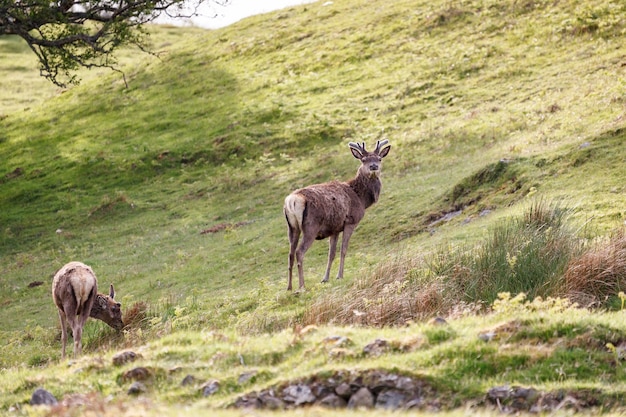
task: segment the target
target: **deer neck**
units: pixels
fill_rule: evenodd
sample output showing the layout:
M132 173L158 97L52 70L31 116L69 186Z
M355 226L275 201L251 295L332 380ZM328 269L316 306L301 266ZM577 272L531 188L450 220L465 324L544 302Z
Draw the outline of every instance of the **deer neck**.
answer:
M363 203L365 208L367 208L376 202L377 202L382 185L379 176L367 176L359 172L355 178L351 180L348 184L352 188Z
M97 294L96 298L94 301L92 308L90 312L90 317L102 320L105 315L107 303L105 298L101 294Z

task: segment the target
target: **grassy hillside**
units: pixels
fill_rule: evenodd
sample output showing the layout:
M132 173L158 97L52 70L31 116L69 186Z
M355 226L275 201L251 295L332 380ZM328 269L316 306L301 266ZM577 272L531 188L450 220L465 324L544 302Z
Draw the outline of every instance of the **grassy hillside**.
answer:
M289 328L302 322L308 311L330 296L348 297L357 278L373 278L391 259L409 263L435 252L481 243L499 220L522 213L535 198L560 202L572 211L570 222L586 243L622 227L626 218L623 162L626 158L625 56L626 5L608 0L551 2L545 1L452 2L411 0L394 2L345 0L328 5L314 3L248 19L221 30L154 28L157 58L128 50L122 57L128 88L117 73L85 74L83 84L68 91L41 93L34 80L0 102L0 327L5 345L1 368L27 364L46 374L59 358L58 323L49 292L53 272L72 259L92 265L102 284L114 282L123 307L144 306L147 319L119 340L97 323L88 323L86 352L139 346L174 330L225 330L252 333ZM308 253L304 267L309 292L296 297L286 292L287 236L281 208L285 194L309 183L352 177L358 165L347 149L348 140L371 142L388 137L393 148L385 161L381 199L368 213L352 239L343 281L320 285L328 244L318 242ZM36 71L28 50L13 38L3 39L17 65L7 69L13 78Z

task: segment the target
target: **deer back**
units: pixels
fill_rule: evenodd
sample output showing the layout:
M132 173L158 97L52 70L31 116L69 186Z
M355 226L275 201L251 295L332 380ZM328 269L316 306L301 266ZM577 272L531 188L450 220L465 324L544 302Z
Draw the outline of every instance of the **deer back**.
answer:
M97 290L97 279L90 267L79 262L70 262L61 268L54 276L52 288L53 299L57 307L63 311L66 315L82 315L84 311L89 312L94 301Z
M364 210L360 205L358 197L346 182L332 181L331 182L309 186L293 192L303 196L306 202L306 208L303 215L302 228L306 230L318 229L315 239L322 239L342 231L346 222L355 221L359 221L363 216Z

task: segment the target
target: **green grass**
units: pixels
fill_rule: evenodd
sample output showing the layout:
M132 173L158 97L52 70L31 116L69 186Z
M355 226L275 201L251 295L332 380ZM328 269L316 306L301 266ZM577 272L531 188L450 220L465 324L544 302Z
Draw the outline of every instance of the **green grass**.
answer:
M338 371L366 372L373 369L404 373L425 380L435 393L442 411L450 412L463 403L484 401L485 394L490 388L508 384L532 387L542 392L573 392L592 390L599 404L625 405L615 395L624 389L622 363L615 363L615 356L604 344L616 342L625 330L621 324L621 312L590 314L582 310L546 303L531 303L518 299L502 299L492 314L480 317L470 316L452 321L449 325L415 324L402 328L383 329L335 327L329 326L302 333L290 330L255 336L245 336L231 330L213 331L184 331L153 323L154 329L160 329L161 337L144 344L139 351L141 356L137 361L120 366L111 365L112 353L105 352L68 363L45 364L43 369L35 364L28 367L7 369L0 385L7 395L3 399L4 407L25 402L37 386L44 386L61 398L64 394L90 393L102 402L106 396L122 399L131 383L125 375L131 369L141 366L149 370L152 376L147 380L148 391L142 396L152 412L176 415L176 404L201 415L218 411L232 403L244 393L274 386L313 375L330 375ZM376 339L388 340L390 348L381 355L367 355L363 348ZM214 378L220 381L220 390L213 396L203 397L201 389L203 383ZM197 382L182 387L181 380L191 374ZM487 331L496 335L487 342L479 336ZM337 337L345 338L341 345L334 344ZM242 374L253 374L252 378L240 380ZM28 412L28 407L21 406L21 412Z
M154 28L154 46L160 58L125 50L120 60L129 88L116 72L82 73L83 84L62 93L41 80L30 52L14 38L3 37L0 100L0 326L4 342L0 367L14 371L24 363L30 375L40 374L65 393L72 386L54 378L60 353L56 312L49 293L52 274L67 261L80 260L93 266L102 286L112 282L125 309L140 301L148 304L148 319L120 340L98 323L87 324L85 352L106 356L123 347L151 346L161 334L191 339L191 350L203 348L202 331L233 332L262 347L273 334L301 323L308 307L329 295L346 295L354 281L374 276L391 257L412 262L444 247L454 248L482 243L500 221L519 215L536 197L571 208L571 223L581 239L595 239L623 226L626 219L623 174L626 135L622 40L626 30L625 5L607 0L551 2L443 2L439 1L359 2L355 0L325 6L319 2L247 19L216 32L185 28ZM307 253L305 268L308 292L296 297L286 292L287 234L281 210L283 197L296 188L315 182L352 177L358 165L345 146L350 139L369 143L388 137L393 148L385 162L381 200L369 210L352 239L346 262L346 279L319 285L326 261L327 243L319 242ZM473 341L465 356L485 359L445 369L463 376L473 369L489 381L505 368L520 369L510 381L529 381L534 359L516 351L505 357ZM271 384L282 369L270 369L287 359L306 362L289 376L304 375L315 367L294 353L260 353L268 369L259 385ZM454 351L468 343L458 329L456 335L434 333L427 337ZM37 377L9 390L15 394L1 405L3 410L24 399ZM188 397L177 388L168 396L160 388L150 397L166 407ZM94 390L122 398L112 370L104 369L109 385ZM181 366L206 360L181 351L168 360ZM371 338L383 330L348 328L352 338ZM439 356L434 347L423 359L407 359L405 363L425 366ZM475 394L469 380L453 390ZM540 382L553 387L564 381L542 376ZM377 361L361 365L358 358L344 366L379 366ZM592 373L583 385L598 385ZM85 376L85 386L95 383L93 376ZM607 320L594 314L590 320Z

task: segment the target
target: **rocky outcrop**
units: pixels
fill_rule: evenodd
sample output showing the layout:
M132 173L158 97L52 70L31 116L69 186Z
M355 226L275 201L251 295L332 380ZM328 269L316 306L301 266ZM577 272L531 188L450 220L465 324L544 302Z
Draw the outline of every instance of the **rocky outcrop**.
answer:
M283 384L257 392L252 392L239 397L232 406L238 408L252 408L285 409L308 405L316 405L332 408L350 408L359 409L363 408L402 409L418 408L435 410L439 408L437 397L434 390L424 378L397 374L378 370L367 371L339 371L330 376L316 375L306 379Z

